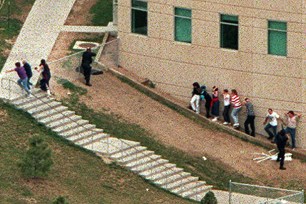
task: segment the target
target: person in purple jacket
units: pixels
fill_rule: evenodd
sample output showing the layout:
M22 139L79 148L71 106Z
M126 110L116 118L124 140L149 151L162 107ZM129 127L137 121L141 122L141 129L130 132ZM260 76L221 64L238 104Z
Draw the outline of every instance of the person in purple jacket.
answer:
M19 79L17 81L18 85L27 92L27 96L31 97L32 95L31 96L31 91L28 87L28 78L25 70L24 67L22 67L20 62L16 62L15 65L16 67L12 69L6 71L6 73L12 72L16 71L19 77Z

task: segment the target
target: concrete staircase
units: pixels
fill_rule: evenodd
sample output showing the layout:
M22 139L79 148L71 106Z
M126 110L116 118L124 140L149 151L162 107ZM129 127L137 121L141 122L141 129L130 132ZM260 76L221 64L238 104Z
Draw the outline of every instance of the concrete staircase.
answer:
M95 125L89 124L89 121L83 120L81 116L76 116L74 111L69 111L68 108L53 99L49 99L43 91L33 91L33 97L19 97L9 101L19 109L22 109L30 114L39 122L43 124L59 135L85 148L93 151L98 155L102 157L107 157L115 161L119 164L127 168L160 187L182 197L200 201L209 190L213 187L208 185L203 181L199 181L198 177L191 176L191 174L186 172L181 168L176 167L176 165L171 163L166 159L162 159L160 155L156 155L153 151L148 150L137 142L111 137L101 129L97 129Z

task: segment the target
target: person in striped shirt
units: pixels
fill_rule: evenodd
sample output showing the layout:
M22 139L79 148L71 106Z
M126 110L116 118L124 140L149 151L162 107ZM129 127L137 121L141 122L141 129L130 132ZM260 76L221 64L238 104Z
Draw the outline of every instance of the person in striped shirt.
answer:
M236 128L240 127L239 126L238 113L241 111L242 105L240 101L240 99L236 90L234 89L232 89L231 92L231 102L233 106L233 108L231 114L232 119L233 117L234 122L233 126Z

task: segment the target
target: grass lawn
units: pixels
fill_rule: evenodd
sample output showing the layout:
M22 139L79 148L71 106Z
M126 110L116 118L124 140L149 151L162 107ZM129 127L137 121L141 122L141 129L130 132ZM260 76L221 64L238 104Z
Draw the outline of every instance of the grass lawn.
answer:
M112 2L114 1L110 0L97 0L97 3L91 8L90 13L93 14L92 23L96 26L107 26L108 23L112 21Z
M74 145L59 137L38 123L26 113L17 110L13 107L0 101L0 144L1 148L0 161L0 193L1 203L27 203L37 201L37 203L50 203L57 197L61 195L68 199L69 203L142 203L192 203L154 187L146 182L141 178L130 172L114 164L108 165L103 163L101 159L92 153ZM35 134L42 135L52 151L52 157L54 164L48 177L40 180L27 180L23 179L17 165L20 159L24 154L28 146L28 139Z

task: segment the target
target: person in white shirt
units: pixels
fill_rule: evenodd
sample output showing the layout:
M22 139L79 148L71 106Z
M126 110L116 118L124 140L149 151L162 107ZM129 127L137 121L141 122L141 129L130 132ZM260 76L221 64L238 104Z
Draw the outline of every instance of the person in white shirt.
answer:
M297 114L296 114L292 111L287 112L289 113L285 113L285 115L287 118L287 123L284 124L287 126L285 130L287 135L288 133L291 137L291 146L293 150L296 148L295 140L296 132L297 122L300 118L303 115L299 113Z
M224 104L224 108L223 113L224 123L222 124L226 125L230 123L230 118L229 114L230 108L230 95L228 89L224 89L223 92Z
M278 120L277 122L278 118L279 120L279 115L270 108L268 110L268 114L266 116L265 120L263 124L266 125L264 129L268 134L269 135L268 139L273 141L272 139L275 138L277 131ZM269 130L272 129L273 133ZM269 119L269 123L267 125L267 123Z

